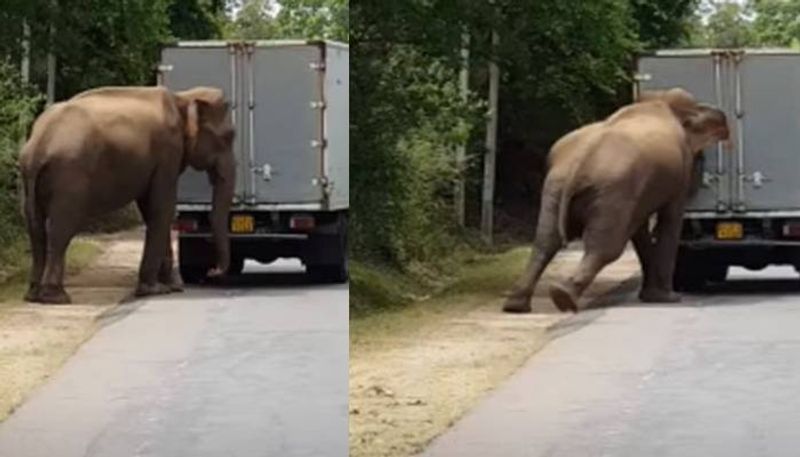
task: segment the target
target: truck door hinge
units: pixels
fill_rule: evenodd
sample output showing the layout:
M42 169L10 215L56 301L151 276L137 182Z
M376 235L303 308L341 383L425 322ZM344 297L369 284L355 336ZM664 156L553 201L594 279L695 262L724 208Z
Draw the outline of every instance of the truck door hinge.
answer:
M312 69L312 70L323 71L325 70L325 63L321 62L311 62L308 67Z
M312 148L326 148L327 146L327 140L321 140L313 139L315 140L311 140L310 144Z
M322 187L323 191L326 195L330 193L332 189L334 184L332 180L325 176L318 177L314 177L312 180L312 185Z
M326 105L324 101L314 101L310 102L310 107L313 109L323 109L327 106Z
M636 73L633 75L633 79L638 82L647 81L653 80L652 79L652 75L648 73Z

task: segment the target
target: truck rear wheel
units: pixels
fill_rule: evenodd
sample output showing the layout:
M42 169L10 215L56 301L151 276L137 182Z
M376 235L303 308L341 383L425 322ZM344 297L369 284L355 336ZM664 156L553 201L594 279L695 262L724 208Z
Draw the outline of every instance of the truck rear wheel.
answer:
M315 281L325 283L344 283L348 281L349 275L349 268L347 254L347 219L343 215L338 222L339 227L334 239L330 241L336 244L335 250L337 254L335 263L330 263L318 264L314 263L306 265L306 270L309 276Z
M185 284L197 284L202 282L205 278L208 271L212 266L209 262L209 243L201 239L195 239L179 238L178 261L180 274Z
M707 253L692 252L684 249L680 249L677 256L673 283L675 290L689 292L702 290L708 282L720 282L725 281L727 275L728 265L717 261L713 256Z
M347 281L349 274L346 259L342 264L336 265L315 265L307 267L307 272L314 281L325 283L343 283Z

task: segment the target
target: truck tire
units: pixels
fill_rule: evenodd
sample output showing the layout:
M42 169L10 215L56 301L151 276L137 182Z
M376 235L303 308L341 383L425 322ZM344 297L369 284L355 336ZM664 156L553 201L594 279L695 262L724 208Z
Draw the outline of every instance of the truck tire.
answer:
M244 257L236 255L231 255L230 263L227 274L230 275L239 275L243 272L244 262L245 261Z
M341 217L339 224L339 229L334 241L338 246L339 258L338 262L330 264L312 264L306 265L307 274L316 282L327 283L344 283L348 281L349 277L349 269L347 251L347 218Z
M701 262L698 255L690 253L680 248L677 256L673 280L673 286L676 291L687 292L692 292L701 290L705 284L706 280L705 274L703 270L703 262Z
M728 265L720 262L712 255L707 253L689 252L680 248L676 262L674 277L674 290L690 292L702 290L708 282L721 282L725 281L727 275Z
M184 283L189 284L198 284L204 281L207 271L212 267L205 261L207 248L205 241L194 239L189 239L179 238L178 261L180 273Z

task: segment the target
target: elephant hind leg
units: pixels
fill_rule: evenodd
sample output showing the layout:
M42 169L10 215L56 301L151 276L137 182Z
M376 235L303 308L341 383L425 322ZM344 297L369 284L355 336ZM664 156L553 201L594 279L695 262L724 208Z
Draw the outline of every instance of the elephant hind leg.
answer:
M628 241L628 234L619 228L619 221L626 221L632 211L616 208L614 212L609 211L605 212L608 216L593 219L589 221L583 235L584 247L584 254L576 270L570 278L563 282L556 282L551 286L550 293L551 298L558 309L563 312L569 311L576 312L578 308L578 300L602 269L608 264L616 260L621 256Z
M29 288L24 298L27 302L38 302L45 265L46 258L47 240L45 225L45 220L41 211L37 211L33 208L29 206L25 211L26 225L31 249L32 259L32 263L29 278Z
M61 304L71 303L71 299L65 290L63 282L65 265L65 257L68 246L72 238L80 228L85 219L85 212L79 203L81 199L66 195L63 195L49 205L46 235L46 261L39 296L40 303Z
M542 202L535 240L525 271L512 287L510 294L503 304L503 311L511 313L526 313L531 311L530 301L536 285L544 270L561 247L561 240L557 227L557 222L559 199L559 193L553 191L546 186L543 192Z

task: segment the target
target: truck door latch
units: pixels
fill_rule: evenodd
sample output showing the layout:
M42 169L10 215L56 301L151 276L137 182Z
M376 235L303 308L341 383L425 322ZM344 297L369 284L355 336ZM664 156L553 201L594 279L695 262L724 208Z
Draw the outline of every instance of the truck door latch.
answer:
M764 183L772 181L771 179L767 177L760 171L756 171L751 176L745 177L745 180L753 183L753 188L759 188L763 187Z
M717 182L719 180L719 176L716 174L705 171L704 171L702 175L702 183L703 187L711 187L713 183Z
M270 164L265 164L261 166L256 166L251 168L252 172L256 175L261 176L263 180L268 181L272 180L272 170Z

